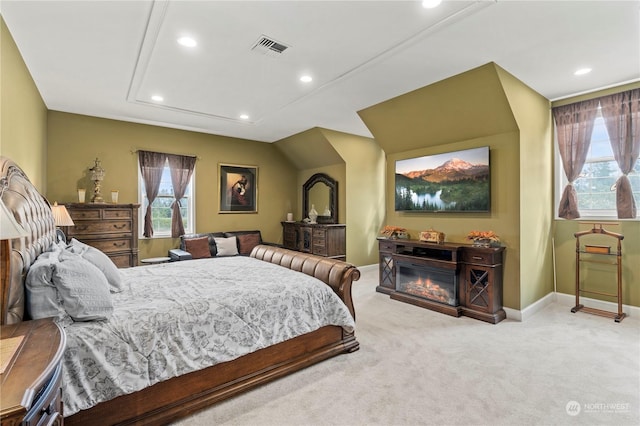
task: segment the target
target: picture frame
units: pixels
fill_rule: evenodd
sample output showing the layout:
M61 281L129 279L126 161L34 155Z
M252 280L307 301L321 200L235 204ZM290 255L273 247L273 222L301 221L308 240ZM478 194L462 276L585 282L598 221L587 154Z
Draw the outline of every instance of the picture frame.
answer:
M227 164L219 163L219 213L257 213L257 197L258 167L254 166L246 165Z

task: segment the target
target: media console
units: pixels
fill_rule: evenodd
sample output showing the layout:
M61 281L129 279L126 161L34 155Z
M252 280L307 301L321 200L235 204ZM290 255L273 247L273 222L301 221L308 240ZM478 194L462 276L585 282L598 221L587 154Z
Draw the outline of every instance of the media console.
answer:
M389 294L392 299L401 301L457 317L463 315L495 324L506 318L502 303L502 275L504 247L490 248L475 247L468 244L447 243L439 244L403 239L385 239L379 238L379 285L375 288L378 292Z

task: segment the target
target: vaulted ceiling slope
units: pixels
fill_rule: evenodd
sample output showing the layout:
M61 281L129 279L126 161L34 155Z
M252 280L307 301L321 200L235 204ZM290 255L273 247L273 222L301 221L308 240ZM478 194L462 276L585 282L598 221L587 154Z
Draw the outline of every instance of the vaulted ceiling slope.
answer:
M445 1L436 9L424 9L419 1L61 1L2 0L0 10L48 109L183 129L267 142L273 142L318 126L370 138L371 134L356 112L492 61L547 98L554 99L640 79L640 1ZM177 38L191 36L197 44L193 48L177 44ZM593 68L590 74L576 77L573 72L580 67ZM307 84L298 80L305 73L314 79ZM154 102L154 95L164 98Z

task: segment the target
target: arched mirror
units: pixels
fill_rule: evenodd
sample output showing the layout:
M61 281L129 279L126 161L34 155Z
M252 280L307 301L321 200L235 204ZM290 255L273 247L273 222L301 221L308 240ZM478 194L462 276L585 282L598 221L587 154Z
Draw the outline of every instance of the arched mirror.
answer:
M310 177L303 186L303 216L308 217L312 204L318 213L317 222L328 224L337 223L338 213L338 190L337 181L323 173L317 173Z

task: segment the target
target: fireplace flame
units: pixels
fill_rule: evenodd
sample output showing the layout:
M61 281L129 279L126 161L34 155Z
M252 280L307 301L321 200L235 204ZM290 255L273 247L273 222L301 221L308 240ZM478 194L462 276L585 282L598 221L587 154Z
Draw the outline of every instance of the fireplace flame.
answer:
M422 297L444 303L450 303L452 298L448 290L439 284L434 282L428 277L424 279L421 275L413 281L406 282L404 285L404 291Z

